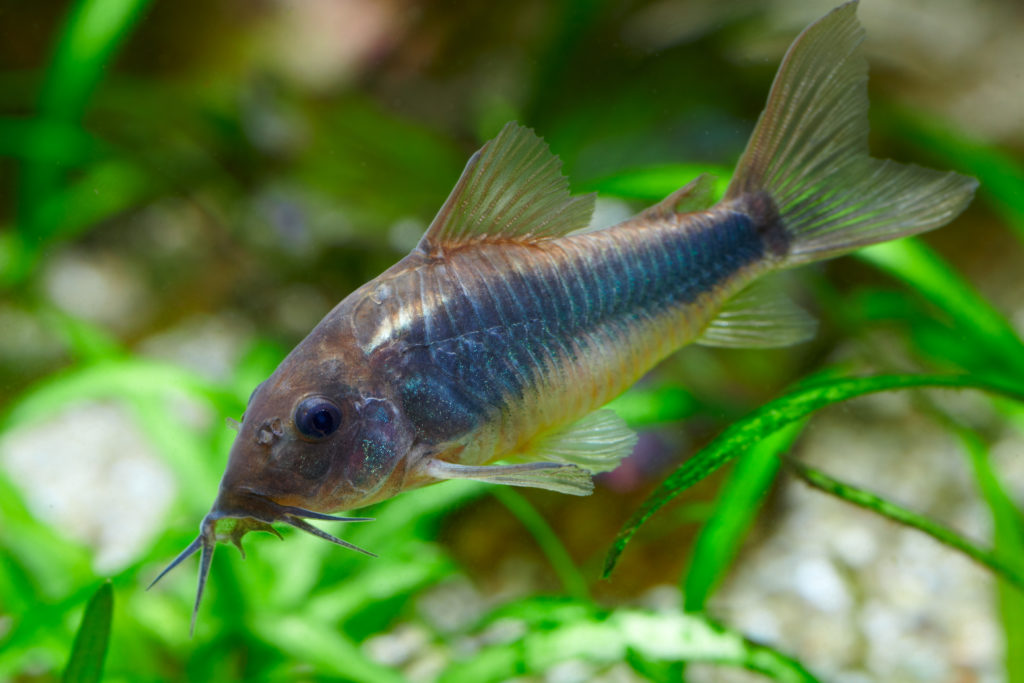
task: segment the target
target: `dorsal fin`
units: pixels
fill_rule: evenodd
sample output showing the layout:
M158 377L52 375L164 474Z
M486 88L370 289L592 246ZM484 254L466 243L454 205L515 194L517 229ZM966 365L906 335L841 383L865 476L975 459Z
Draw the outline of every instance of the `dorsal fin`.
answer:
M499 134L471 157L459 180L421 240L419 248L428 253L436 253L446 247L491 239L529 242L563 235L586 226L593 212L594 194L571 197L566 179L561 173L561 162L541 139L529 129L510 121Z

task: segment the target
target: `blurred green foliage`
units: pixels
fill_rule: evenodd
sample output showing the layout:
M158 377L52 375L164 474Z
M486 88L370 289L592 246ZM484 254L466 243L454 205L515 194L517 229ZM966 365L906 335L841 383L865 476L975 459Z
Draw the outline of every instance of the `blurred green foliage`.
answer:
M800 275L824 324L819 340L800 348L767 352L687 350L612 405L633 425L654 435L628 467L606 478L590 501L455 482L407 493L367 511L378 520L337 532L381 556L372 561L284 529L285 542L250 536L244 566L236 554L220 550L194 640L187 635L193 584L181 569L152 591L143 590L162 565L187 543L214 496L232 436L223 419L241 414L250 391L335 301L403 255L440 205L470 152L512 117L534 127L562 157L575 190L599 192L610 215L659 199L705 171L724 184L759 109L781 50L799 26L769 31L772 3L526 2L503 7L402 2L148 2L144 0L80 0L70 3L4 3L0 8L0 182L11 201L0 207L0 445L28 435L57 434L73 459L80 442L54 422L85 405L116 405L142 434L177 489L154 529L116 568L97 569L99 538L68 529L0 463L0 680L53 680L105 664L105 680L536 680L566 662L584 667L576 680L628 674L637 680L679 680L693 661L740 667L780 680L815 680L785 641L769 648L716 621L713 594L742 557L747 535L778 486L779 458L797 444L812 411L858 394L914 386L981 387L1018 398L1024 387L1024 347L1007 314L1013 301L971 284L994 239L1007 263L1019 262L1024 233L1024 138L1000 148L907 103L885 103L875 116L879 156L897 152L978 176L983 188L974 210L932 239L877 246L848 261ZM979 426L924 394L919 409L959 444L993 522L992 550L944 529L953 545L996 561L1004 576L1024 573L1022 509L989 457L996 434L1024 428L1024 411L1015 400L985 398L996 422ZM1024 681L1024 596L1003 578L997 590L1008 681ZM633 514L633 538L611 583L596 580L616 530ZM683 593L657 609L641 606L649 587L679 584ZM729 477L682 491L735 457ZM689 504L638 524L679 493ZM743 61L751 44L772 58ZM836 486L834 494L864 500L863 492ZM807 21L829 8L802 4ZM110 490L131 485L109 474ZM673 476L665 470L695 452Z
M88 603L75 639L70 658L64 670L63 683L94 683L101 680L104 661L109 641L113 604L113 593L109 582L104 582Z

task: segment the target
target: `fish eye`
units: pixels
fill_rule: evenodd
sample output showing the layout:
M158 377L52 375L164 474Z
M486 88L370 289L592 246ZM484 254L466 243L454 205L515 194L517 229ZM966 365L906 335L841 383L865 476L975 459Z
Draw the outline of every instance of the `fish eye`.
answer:
M337 405L327 398L320 396L313 396L305 399L299 403L295 410L294 421L297 429L305 436L312 439L322 439L335 432L341 424L341 413Z

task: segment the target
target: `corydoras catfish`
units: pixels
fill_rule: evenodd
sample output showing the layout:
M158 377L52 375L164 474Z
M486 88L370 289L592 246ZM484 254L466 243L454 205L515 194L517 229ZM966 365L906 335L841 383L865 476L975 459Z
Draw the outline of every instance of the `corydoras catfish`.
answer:
M558 160L532 131L511 122L473 157L417 247L395 265L342 300L255 390L245 411L217 497L196 538L163 573L201 549L198 608L215 544L281 521L345 546L354 547L305 522L307 518L348 521L327 513L358 508L424 485L456 477L586 496L592 489L591 474L614 469L633 449L637 437L613 411L601 408L665 357L687 343L736 347L767 347L794 344L814 334L814 320L760 281L768 273L844 254L856 248L937 228L957 216L970 201L978 183L969 177L868 157L867 72L855 3L847 3L807 28L793 43L782 62L762 114L723 198L713 202L710 179L703 176L629 220L606 229L588 230L594 197L570 195Z

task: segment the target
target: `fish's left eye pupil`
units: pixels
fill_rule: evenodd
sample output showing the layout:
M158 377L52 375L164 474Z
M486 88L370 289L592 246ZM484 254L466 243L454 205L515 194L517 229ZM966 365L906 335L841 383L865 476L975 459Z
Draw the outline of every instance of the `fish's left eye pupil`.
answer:
M313 413L312 422L316 430L323 432L330 430L333 420L331 413L325 409L321 409Z
M329 399L322 397L313 397L303 400L297 407L295 413L295 425L302 434L313 439L319 439L324 438L335 432L339 428L341 421L341 414L339 408Z

